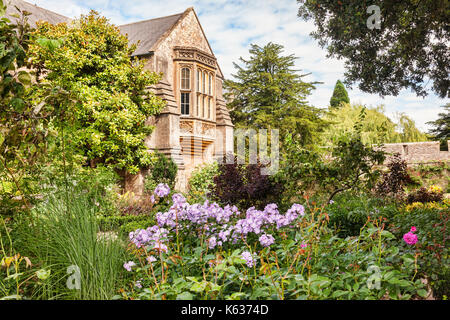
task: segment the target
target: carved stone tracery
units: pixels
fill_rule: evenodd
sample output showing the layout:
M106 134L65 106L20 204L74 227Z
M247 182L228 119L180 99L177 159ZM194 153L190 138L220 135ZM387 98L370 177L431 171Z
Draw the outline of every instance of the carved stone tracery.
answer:
M216 59L214 56L207 53L201 51L196 48L184 47L175 47L174 49L175 57L175 61L181 60L188 61L196 61L208 66L214 69L216 69Z

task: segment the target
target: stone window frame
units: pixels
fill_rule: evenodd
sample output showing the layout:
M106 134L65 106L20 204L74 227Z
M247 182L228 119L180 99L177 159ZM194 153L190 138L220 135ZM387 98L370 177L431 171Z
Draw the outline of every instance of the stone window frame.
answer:
M174 62L177 62L178 66L179 87L178 92L180 100L180 110L181 108L181 92L188 92L185 90L181 90L181 69L186 66L191 68L191 75L190 114L181 115L184 117L191 117L198 118L199 120L215 122L216 118L215 101L216 97L217 65L216 58L212 55L193 47L184 47L176 46L174 49Z
M179 99L180 103L179 107L180 115L184 117L188 117L192 115L193 111L193 102L192 104L193 96L193 88L192 84L196 82L193 81L193 76L194 64L187 64L183 63L178 66L179 91ZM189 89L183 87L183 70L189 69ZM183 109L183 94L188 94L187 109L188 112L183 112L186 108L186 103Z
M202 120L215 121L214 102L215 97L214 94L216 90L215 85L216 77L215 72L198 64L196 66L197 70L196 74L197 80L196 78L197 88L196 92L197 98L197 112L196 116ZM198 78L200 74L200 79Z

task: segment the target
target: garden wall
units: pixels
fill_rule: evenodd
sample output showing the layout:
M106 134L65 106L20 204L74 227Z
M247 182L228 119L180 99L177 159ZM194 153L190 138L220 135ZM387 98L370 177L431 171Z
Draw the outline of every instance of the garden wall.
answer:
M450 161L450 152L448 151L440 151L440 142L436 141L437 142L427 142L405 143L400 143L384 144L384 150L388 153L399 153L403 159L407 161L407 163L418 163L433 162ZM450 150L450 139L448 142L449 150Z

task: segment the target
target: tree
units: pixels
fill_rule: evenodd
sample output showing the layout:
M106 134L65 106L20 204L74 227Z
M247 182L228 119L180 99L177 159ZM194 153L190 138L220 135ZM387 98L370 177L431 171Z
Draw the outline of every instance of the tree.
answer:
M109 23L107 19L98 15L94 10L87 15L83 15L70 25L65 23L54 25L44 22L37 25L36 35L42 39L32 46L34 62L37 66L38 81L49 84L53 87L59 87L71 93L77 101L71 110L74 120L68 141L71 149L75 149L88 160L92 167L100 162L119 170L123 169L133 174L151 163L151 158L144 143L145 138L151 133L153 128L145 124L148 118L159 113L164 106L164 102L147 89L160 80L160 75L144 70L143 64L131 59L131 54L135 49L135 45L129 46L127 37L120 34L119 29ZM52 46L56 39L64 39L59 47ZM36 99L40 98L37 92Z
M263 47L256 45L251 45L249 60L240 59L244 66L233 63L238 72L233 76L236 80L225 80L226 97L229 102L228 106L233 123L239 128L270 129L279 129L282 136L289 132L305 144L309 143L314 140L314 133L319 131L324 124L320 117L320 110L308 105L306 98L314 88L314 83L305 82L301 79L307 74L298 74L298 70L293 69L296 58L292 55L283 56L283 46L273 43L269 43Z
M30 45L34 41L31 28L28 22L29 13L18 9L14 23L5 17L6 7L0 0L0 142L0 213L10 213L17 210L28 209L35 198L37 183L40 173L40 169L46 158L48 139L50 135L51 120L59 115L62 110L58 107L69 101L67 94L57 88L49 88L35 83L31 60ZM37 103L32 98L32 92L37 89L41 91L41 103Z
M349 99L347 90L343 84L340 80L337 80L333 93L333 94L330 100L330 106L334 108L338 107L343 103L350 103L350 99Z
M337 138L344 134L354 132L354 126L360 119L360 114L364 108L366 115L361 124L361 138L363 143L370 144L390 143L427 141L427 135L418 130L413 120L409 118L406 114L398 114L396 121L391 120L385 113L384 105L372 108L368 108L363 105L354 104L352 105L345 103L339 108L334 108L325 116L325 120L331 123L330 127L326 128L322 135L322 144L329 146L335 144Z
M290 200L298 196L299 191L307 193L318 189L329 194L328 202L338 194L345 191L371 190L374 186L380 173L375 167L383 164L385 157L384 151L362 141L361 128L366 115L364 107L360 113L358 122L354 125L354 129L339 136L335 144L325 150L304 148L288 135L285 142L286 147L282 159L281 171L276 175L275 180L283 185L286 192L285 196Z
M438 114L438 119L434 121L428 122L428 124L432 125L434 128L430 130L430 134L431 134L436 138L442 140L449 140L450 138L450 103L449 103L442 107L446 110L443 112Z
M342 0L338 1L322 0L298 0L300 6L298 16L306 20L313 20L317 28L311 35L318 40L320 45L328 50L328 56L344 59L346 68L345 83L349 85L356 83L362 91L384 95L397 95L401 89L410 88L419 96L426 96L428 80L433 81L432 90L442 98L449 97L449 75L450 55L448 45L450 39L448 25L448 15L450 8L450 2L446 0L427 0L423 1L409 0L404 1L390 0L382 1L377 7L375 2ZM377 18L377 8L380 9L381 28L369 28Z

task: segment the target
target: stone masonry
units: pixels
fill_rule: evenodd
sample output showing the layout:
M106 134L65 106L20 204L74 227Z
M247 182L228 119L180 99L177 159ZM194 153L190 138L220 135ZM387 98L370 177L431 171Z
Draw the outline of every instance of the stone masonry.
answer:
M384 144L384 149L387 153L392 154L398 153L409 164L420 163L450 161L450 151L440 151L440 142L416 142L414 143L400 143ZM447 142L450 150L450 140Z

